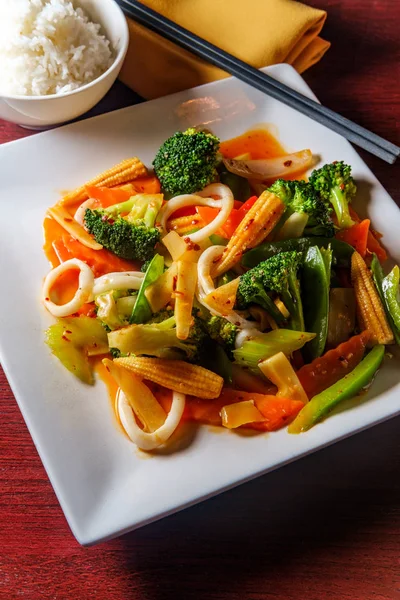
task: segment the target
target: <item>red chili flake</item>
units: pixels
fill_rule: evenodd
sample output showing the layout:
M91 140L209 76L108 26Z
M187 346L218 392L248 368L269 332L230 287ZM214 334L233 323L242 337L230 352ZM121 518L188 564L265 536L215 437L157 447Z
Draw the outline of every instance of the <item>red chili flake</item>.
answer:
M62 219L66 222L70 222L74 220L73 219L69 217L64 217L64 219Z
M331 162L333 163L331 164L337 164L338 161L336 160Z
M288 160L283 163L285 167L290 167L292 164L292 160Z
M231 300L228 300L227 299L226 304L230 305L228 304L231 304Z
M64 335L62 335L62 339L65 341L71 342L69 341L71 340Z
M173 284L172 286L174 292L176 290L177 282L177 277L176 274L173 278Z
M198 251L200 250L200 246L199 245L195 243L194 245L193 243L193 250Z
M248 223L247 222L244 228L244 230L246 230L253 224L254 220L254 218L253 218L249 220Z
M213 265L214 264L220 261L222 257L222 255L219 256L213 259L212 263L213 261Z
M70 334L72 334L72 331L68 330L65 330L65 333Z
M50 301L50 298L48 297L45 298L46 301Z
M339 187L341 191L344 191L345 187L344 183L341 183Z
M189 244L190 242L191 244L190 236L189 238L188 236L184 238L185 243Z

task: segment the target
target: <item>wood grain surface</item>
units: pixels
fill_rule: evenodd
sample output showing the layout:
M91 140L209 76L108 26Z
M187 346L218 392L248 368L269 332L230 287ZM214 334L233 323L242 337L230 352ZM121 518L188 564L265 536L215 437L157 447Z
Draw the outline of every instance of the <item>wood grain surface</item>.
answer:
M400 600L400 419L394 419L209 501L110 542L89 549L81 548L71 534L5 378L0 374L0 599L105 600L266 600ZM332 42L332 47L322 62L305 74L305 78L323 103L400 145L400 45L399 38L400 0L309 0L308 3L329 10L324 36ZM400 206L400 167L387 165L363 153L367 163ZM134 103L139 99L119 83L94 111L102 112ZM32 133L0 120L0 143L20 138Z

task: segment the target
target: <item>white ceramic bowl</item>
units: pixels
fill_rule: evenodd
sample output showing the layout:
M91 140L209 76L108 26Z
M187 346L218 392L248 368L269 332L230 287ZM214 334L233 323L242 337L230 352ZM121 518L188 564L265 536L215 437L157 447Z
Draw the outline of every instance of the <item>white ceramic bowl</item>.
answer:
M124 14L114 0L80 0L79 4L87 13L92 21L101 24L104 32L111 43L115 55L114 62L105 73L90 83L68 93L43 96L24 96L20 95L0 96L0 118L7 120L32 129L43 129L75 119L90 109L101 100L111 87L119 74L127 51L129 40L129 31Z

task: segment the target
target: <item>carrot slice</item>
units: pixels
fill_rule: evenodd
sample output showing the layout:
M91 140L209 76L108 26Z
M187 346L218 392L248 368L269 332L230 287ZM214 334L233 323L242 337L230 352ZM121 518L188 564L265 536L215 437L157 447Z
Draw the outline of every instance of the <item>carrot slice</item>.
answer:
M236 390L228 388L224 388L218 398L211 400L205 400L188 396L186 400L185 419L212 425L222 425L220 413L223 407L234 403L251 400L264 417L264 421L256 423L250 423L242 427L263 431L273 431L284 426L293 418L294 418L304 405L300 402L278 397L271 395L258 394Z
M342 230L337 233L335 237L340 240L345 242L354 247L362 257L365 257L367 250L368 239L368 235L370 230L370 222L369 218L355 224L351 227L347 229Z
M354 336L334 349L328 351L322 356L317 358L312 362L302 367L297 373L299 379L309 399L323 391L338 381L353 370L362 359L364 355L367 344L370 338L370 333L364 330L361 334Z
M251 424L253 429L263 431L275 431L287 425L298 413L302 409L304 405L300 400L292 400L288 398L283 398L275 396L264 396L264 398L255 402L258 409L262 414L265 420L261 422L255 422Z
M388 256L386 251L379 241L382 236L383 235L375 231L370 228L368 232L367 247L367 251L371 253L375 253L379 261L383 262L387 260ZM357 223L361 223L361 219L354 209L350 205L349 210L351 218Z
M134 187L137 191L139 193L153 194L157 194L161 192L161 187L158 178L154 176L144 177L136 179L133 183Z
M110 188L98 186L88 185L87 184L86 189L89 197L99 201L99 203L102 208L106 208L112 205L117 203L124 202L129 199L132 195L132 191L122 188Z
M105 249L97 250L93 250L84 246L78 241L66 234L59 238L53 241L52 246L60 262L64 262L72 258L77 258L87 263L93 271L96 277L112 272L133 271L139 268L137 263L124 260L116 256L112 253Z

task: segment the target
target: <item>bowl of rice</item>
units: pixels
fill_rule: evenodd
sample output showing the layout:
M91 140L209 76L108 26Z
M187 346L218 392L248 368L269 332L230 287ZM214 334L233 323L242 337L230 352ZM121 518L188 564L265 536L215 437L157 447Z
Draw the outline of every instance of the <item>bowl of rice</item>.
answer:
M0 118L34 129L43 129L75 119L90 109L102 99L117 78L127 51L129 40L128 26L123 13L114 0L14 0L6 2L0 1Z

